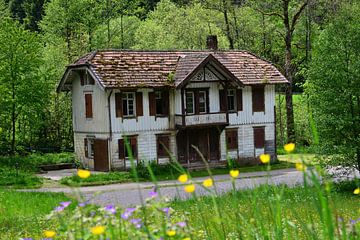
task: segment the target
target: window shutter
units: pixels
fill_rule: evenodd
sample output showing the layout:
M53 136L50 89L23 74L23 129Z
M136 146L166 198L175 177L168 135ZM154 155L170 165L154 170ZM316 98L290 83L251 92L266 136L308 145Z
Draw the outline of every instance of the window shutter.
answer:
M258 128L254 128L254 144L255 148L264 148L265 144L265 131L264 127L256 127Z
M194 103L195 107L195 114L199 114L199 91L194 91L194 99L195 97L194 101L195 105Z
M119 159L125 159L125 150L124 139L120 139L119 138L118 143Z
M164 91L163 90L162 95L164 106L164 115L167 116L169 115L169 93L168 91Z
M227 146L228 150L234 150L238 148L238 134L237 129L226 130L226 136Z
M155 92L149 92L149 110L150 116L155 116L156 114L156 105Z
M135 137L131 137L130 140L131 149L134 151L132 153L134 158L137 159L137 138Z
M209 95L209 91L206 91L206 109L207 111L205 112L210 113L210 107L209 102L210 100Z
M243 99L242 94L242 89L238 89L236 90L237 106L237 111L242 111L243 109L243 102L242 97Z
M84 145L85 157L88 158L88 142L86 137L84 140Z
M92 94L85 94L85 106L86 118L91 118L93 117L92 104Z
M252 98L253 112L264 112L265 108L264 90L264 87L262 86L253 86L252 89Z
M123 117L122 104L122 97L121 93L117 92L119 93L115 93L115 102L116 116L117 118L122 117Z
M227 108L226 110L226 97L225 90L219 90L220 107L220 109L221 112L226 112Z
M142 92L136 92L136 115L139 116L143 116L143 101Z
M170 140L169 136L158 136L157 139L157 147L158 145L157 152L157 156L160 157L169 157L169 152L167 152L171 150L169 148L170 144Z

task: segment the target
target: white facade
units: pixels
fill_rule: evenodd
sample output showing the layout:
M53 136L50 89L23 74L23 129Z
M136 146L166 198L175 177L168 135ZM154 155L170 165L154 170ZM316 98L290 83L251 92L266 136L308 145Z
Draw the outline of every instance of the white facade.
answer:
M169 150L176 159L178 151L177 134L182 130L177 127L183 123L182 114L184 110L182 104L185 100L181 97L182 89L169 89L169 115L164 117L156 116L150 116L150 109L149 94L155 90L147 88L141 88L129 90L111 89L103 89L96 80L94 85L81 85L79 77L75 76L72 82L73 121L74 129L74 141L75 151L79 159L87 166L92 169L94 168L94 159L89 152L91 140L84 144L84 139L103 139L108 141L108 160L110 169L121 169L130 166L130 161L125 158L120 160L119 139L124 139L124 136L136 136L137 160L154 160L161 164L167 163L170 159L166 157L158 157L157 136L163 134L169 137ZM219 161L224 161L228 157L237 159L244 164L257 163L254 159L262 153L266 152L275 155L275 115L274 111L275 101L275 85L265 85L264 90L265 110L260 112L253 112L252 91L252 85L242 86L242 110L226 114L221 111L219 90L223 89L222 80L207 74L203 83L196 79L187 84L183 91L191 89L207 89L208 93L209 108L207 114L196 114L184 116L185 126L190 127L201 125L203 127L213 124L226 122L225 127L220 134L219 149ZM126 91L137 92L142 92L142 106L143 112L142 116L135 116L131 118L121 117L116 117L116 103L115 94ZM226 150L226 129L233 129L237 131L237 150ZM263 148L255 148L254 141L254 127L263 127L265 131L265 143ZM85 94L92 94L92 118L86 118ZM88 151L87 158L84 151Z

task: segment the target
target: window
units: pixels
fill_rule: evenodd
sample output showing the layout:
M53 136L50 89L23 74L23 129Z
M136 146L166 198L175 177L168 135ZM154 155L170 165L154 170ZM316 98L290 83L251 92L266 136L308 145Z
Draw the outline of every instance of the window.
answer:
M194 92L186 92L186 113L189 114L193 114L195 113L194 108L195 108L194 103Z
M88 158L93 158L94 156L94 137L90 137L92 138L85 138L84 141L84 147L85 157Z
M207 111L207 92L205 91L199 91L199 105L198 103L199 109L199 113L206 113Z
M135 93L133 92L126 92L122 94L122 106L123 116L128 117L136 116L135 115L134 109L135 103Z
M82 86L85 85L93 85L95 84L94 80L91 76L87 71L80 71L79 73L80 77L80 81Z
M265 108L264 90L264 86L253 86L252 89L252 100L253 112L264 112Z
M92 94L85 94L85 114L86 118L91 118L93 117L92 102Z
M228 111L236 111L236 93L235 89L230 89L229 91L228 89L228 94L227 98L228 102Z
M137 136L126 136L128 137L124 137L124 139L120 139L118 140L119 154L119 159L129 159L131 155L135 158L133 159L137 159ZM130 151L129 153L127 146L128 144L130 149Z
M168 135L157 135L157 154L158 158L163 157L169 157L170 145L170 136Z
M255 148L264 148L265 144L265 128L263 127L255 127L254 130L254 144Z
M227 130L226 131L226 145L228 150L237 150L238 148L238 133L237 129L231 129Z
M167 91L157 91L153 92L149 92L149 110L150 116L168 116L169 114L169 92Z

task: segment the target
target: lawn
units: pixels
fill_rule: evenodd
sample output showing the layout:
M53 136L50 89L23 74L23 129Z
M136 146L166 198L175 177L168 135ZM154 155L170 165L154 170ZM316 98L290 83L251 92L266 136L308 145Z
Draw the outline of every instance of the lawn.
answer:
M48 228L52 228L56 223L45 220L45 216L61 202L70 199L63 194L57 193L45 193L23 192L19 192L12 190L8 190L0 189L0 239L8 240L11 239L18 239L21 237L37 237L39 240L43 230Z

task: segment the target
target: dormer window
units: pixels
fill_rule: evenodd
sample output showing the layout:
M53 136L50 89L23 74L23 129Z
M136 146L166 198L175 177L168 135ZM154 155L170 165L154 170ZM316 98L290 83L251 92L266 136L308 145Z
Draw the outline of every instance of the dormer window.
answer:
M85 85L93 85L95 84L94 80L89 73L85 70L86 71L82 71L79 73L80 77L80 81L82 86Z

